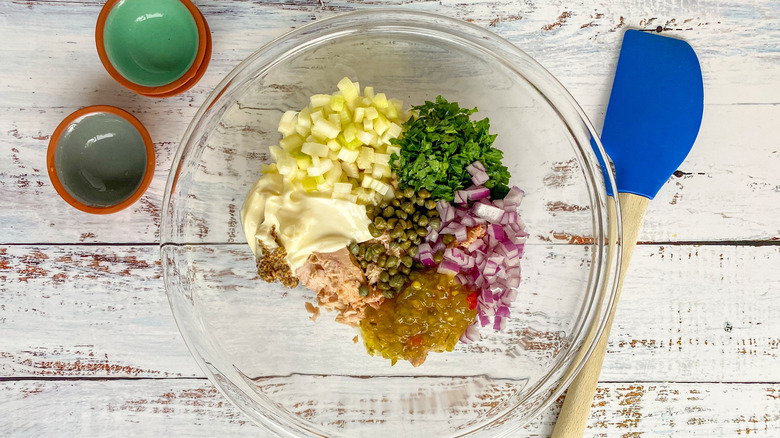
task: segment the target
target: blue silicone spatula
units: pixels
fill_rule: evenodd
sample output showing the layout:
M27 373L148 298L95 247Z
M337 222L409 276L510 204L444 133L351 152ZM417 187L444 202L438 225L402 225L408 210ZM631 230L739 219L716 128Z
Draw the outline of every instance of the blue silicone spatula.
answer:
M584 432L600 373L617 302L648 204L687 156L698 134L702 119L704 98L701 69L694 50L684 41L647 32L627 30L624 36L601 138L604 147L614 164L623 232L621 241L622 256L615 300L608 314L606 326L587 362L568 388L562 409L552 435L553 438L581 437Z

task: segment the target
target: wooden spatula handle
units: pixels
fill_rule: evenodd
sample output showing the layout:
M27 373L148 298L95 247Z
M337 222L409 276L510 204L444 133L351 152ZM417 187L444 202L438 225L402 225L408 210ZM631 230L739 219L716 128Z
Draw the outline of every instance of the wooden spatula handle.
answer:
M625 193L620 193L619 198L623 229L622 242L622 257L614 304L609 311L605 328L595 347L594 351L578 375L567 390L563 406L552 434L552 438L570 438L583 436L597 385L618 300L626 274L642 225L649 199L641 196Z

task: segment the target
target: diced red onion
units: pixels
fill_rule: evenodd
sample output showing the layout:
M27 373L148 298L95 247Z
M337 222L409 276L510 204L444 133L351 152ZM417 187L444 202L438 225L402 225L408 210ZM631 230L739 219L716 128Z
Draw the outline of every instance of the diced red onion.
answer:
M494 324L493 326L494 330L500 331L504 329L506 325L506 321L505 318L499 316L495 316L494 319Z
M516 186L513 186L504 198L504 203L509 203L513 204L518 205L522 202L525 192Z
M481 185L488 181L489 179L489 175L485 172L479 171L475 173L473 173L471 178L472 182L476 185Z
M481 203L475 203L472 209L473 214L478 217L482 218L492 223L498 223L502 217L505 212L503 210L493 206Z
M475 188L464 191L457 191L462 192L466 195L468 200L472 201L476 201L490 197L490 189L480 186Z
M485 172L486 170L485 166L479 161L474 161L474 162L467 166L466 169L471 175L473 175L478 172Z
M448 260L444 260L438 265L437 272L439 273L453 276L457 274L459 270L458 264Z
M496 311L495 315L499 317L506 318L510 317L510 311L509 307L505 306L499 306Z
M456 204L466 204L468 200L468 195L466 191L462 190L459 190L454 193L454 198L453 202Z

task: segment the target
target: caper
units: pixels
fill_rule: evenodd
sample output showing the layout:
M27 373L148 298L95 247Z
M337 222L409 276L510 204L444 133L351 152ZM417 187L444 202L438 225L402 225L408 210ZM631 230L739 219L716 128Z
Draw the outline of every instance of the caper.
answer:
M402 228L398 225L396 225L394 229L390 232L390 237L393 239L398 239L404 232Z
M407 253L412 257L418 256L417 255L419 251L418 246L414 245L413 245L408 249Z
M420 272L415 270L416 271L411 271L409 274L409 278L411 281L415 281L416 280L420 277L421 273ZM419 282L418 283L419 285Z
M376 216L373 221L375 226L378 230L384 230L386 227L386 223L385 219L381 216Z
M421 198L418 198L414 203L418 206L424 206L425 199Z
M399 209L395 211L395 216L399 218L404 220L407 219L408 215L406 212L401 209Z
M368 296L369 290L367 286L365 284L361 284L359 288L359 294L361 297L365 297Z
M426 212L426 215L430 218L439 217L439 213L438 210L434 209Z
M451 243L455 241L455 236L451 234L443 234L441 237L442 241L445 245L449 245Z
M417 223L419 222L421 215L422 214L418 211L415 211L412 216L412 222Z
M386 229L392 229L396 224L398 220L397 218L391 218L386 221Z
M363 258L364 261L373 261L375 254L371 247L368 247L366 250L364 255Z
M407 187L403 192L403 196L407 198L410 198L415 195L414 189L410 187Z
M427 199L424 204L425 208L429 210L431 210L435 209L436 205L436 203L435 201L431 199Z
M367 248L365 244L361 244L359 247L358 255L358 258L364 258L366 250L366 248Z
M422 215L418 218L417 223L420 226L425 227L429 224L429 220L427 216L423 215Z
M379 243L377 243L373 245L370 247L374 250L373 251L380 255L384 253L386 251L385 246Z
M409 240L410 240L416 236L416 231L413 229L407 229L405 233L408 241Z
M388 284L392 287L397 287L400 285L402 286L405 281L405 278L403 274L397 274L393 276L392 276Z
M369 263L365 260L361 260L360 263L361 268L365 270L367 268L368 264Z
M416 235L411 240L413 244L414 245L418 245L422 243L422 236Z
M383 296L387 299L391 299L395 295L392 291L388 290L386 290L382 292Z
M359 245L355 242L351 242L349 245L349 251L354 255L358 255L360 249Z
M427 229L423 227L417 227L416 230L416 234L419 236L426 236L428 233Z
M380 267L384 268L386 264L387 256L384 254L378 257L377 264Z
M396 266L391 268L390 267L387 271L390 276L396 275L398 271Z
M392 252L397 252L400 247L400 246L399 242L395 241L391 241L388 245L389 246L388 250Z
M429 191L425 189L421 189L417 194L419 197L425 199L430 197L431 195Z
M386 272L388 271L382 271L379 276L379 279L381 282L385 282L389 281L390 275Z
M413 260L411 256L407 255L405 256L403 256L401 260L401 263L407 267L411 267L413 263Z
M411 268L405 266L401 266L399 270L404 274L408 274L407 275L411 272Z
M443 252L441 251L439 251L435 253L433 257L435 263L441 263L443 259Z
M383 201L379 204L379 208L382 209L386 208L389 204L388 201Z
M377 284L377 286L380 290L385 291L390 289L390 285L386 282L381 282Z
M370 233L373 237L377 237L381 236L382 232L372 223L370 225L369 223L368 229Z
M403 250L408 250L411 246L412 242L407 240L404 241L400 243L400 245Z
M441 223L440 218L436 217L432 217L429 222L429 226L434 230L439 230L441 226Z
M383 209L382 216L384 216L384 218L390 218L392 215L393 217L394 209L390 206L389 206Z
M415 212L415 208L413 204L412 203L407 201L408 202L404 202L401 206L402 210L406 212L408 214L412 214Z
M417 261L415 261L414 265L413 263L413 268L416 269L423 269L424 267L424 266L421 262Z
M401 205L400 201L397 199L393 199L391 203L392 206L395 207L400 207Z
M386 263L386 267L390 269L394 268L398 263L398 257L394 256L395 255L391 255L387 258Z

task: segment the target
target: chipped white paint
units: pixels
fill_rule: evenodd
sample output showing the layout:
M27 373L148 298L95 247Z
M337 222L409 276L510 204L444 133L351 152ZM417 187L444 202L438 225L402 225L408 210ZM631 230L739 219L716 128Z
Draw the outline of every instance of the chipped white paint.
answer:
M94 46L93 27L102 2L69 0L19 1L0 2L0 224L0 412L0 436L153 436L165 432L178 436L264 436L204 381L175 328L161 284L158 251L160 206L166 178L178 141L201 102L227 72L264 43L294 27L341 11L387 6L437 12L474 22L502 35L536 58L569 89L598 128L602 123L622 28L656 29L688 40L699 54L704 74L706 104L702 131L690 156L650 205L644 227L614 324L599 389L589 423L588 436L780 436L780 299L780 220L780 4L774 0L586 1L443 0L434 2L393 0L253 1L195 0L213 30L214 52L208 72L194 89L173 99L157 100L137 96L119 86L102 70ZM64 116L79 107L99 103L119 106L137 115L151 131L157 154L156 176L144 198L129 210L108 217L87 215L72 209L57 197L46 176L45 153L50 133ZM549 436L558 405L525 428L524 437ZM550 209L574 225L556 231L560 239L578 238L572 206L550 205ZM232 231L217 223L206 241L229 241ZM568 171L562 166L549 169L552 179ZM753 241L757 246L737 246L734 241Z

